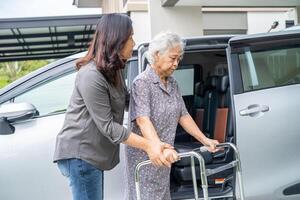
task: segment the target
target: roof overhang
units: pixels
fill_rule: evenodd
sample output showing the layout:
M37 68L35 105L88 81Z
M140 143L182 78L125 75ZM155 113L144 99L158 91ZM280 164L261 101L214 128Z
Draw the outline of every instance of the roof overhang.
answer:
M298 0L161 0L161 2L162 6L166 7L181 6L194 6L213 7L289 7L300 6L300 1Z
M60 58L68 56L77 52L85 51L86 50L94 32L97 21L101 18L101 15L86 15L82 16L70 16L50 17L28 18L0 19L0 62L26 60Z
M73 0L73 5L75 5L79 8L93 8L98 7L98 8L102 7L103 3L103 1L101 0Z

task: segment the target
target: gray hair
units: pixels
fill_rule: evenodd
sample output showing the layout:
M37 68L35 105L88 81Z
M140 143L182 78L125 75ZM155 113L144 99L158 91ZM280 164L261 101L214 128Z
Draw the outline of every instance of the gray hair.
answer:
M147 55L146 54L149 63L153 65L155 61L154 57L156 53L159 53L161 55L165 53L172 48L173 48L179 45L180 48L182 52L181 56L182 56L184 51L185 43L181 37L178 34L170 32L163 32L165 33L161 33L154 37L154 39L150 42L148 50Z

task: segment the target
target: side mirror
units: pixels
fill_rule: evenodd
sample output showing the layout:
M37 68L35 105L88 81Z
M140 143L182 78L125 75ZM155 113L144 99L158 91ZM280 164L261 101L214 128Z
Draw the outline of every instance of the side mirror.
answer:
M14 133L14 128L10 123L15 121L29 119L38 113L36 109L32 104L26 103L8 103L10 104L6 104L0 105L0 134L10 134Z

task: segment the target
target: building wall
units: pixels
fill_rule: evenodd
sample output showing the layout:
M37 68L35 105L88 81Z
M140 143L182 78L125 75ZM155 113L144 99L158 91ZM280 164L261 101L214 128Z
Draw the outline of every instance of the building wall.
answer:
M150 23L150 37L152 38L160 32L165 31L170 31L175 32L182 36L186 37L203 35L202 14L201 7L196 6L188 7L183 6L177 7L161 7L161 1L155 0L149 0L148 3Z
M248 34L257 33L263 33L267 32L270 28L274 21L278 21L280 23L279 24L276 29L270 31L279 31L285 28L285 20L293 20L297 21L296 17L296 13L294 9L290 11L286 12L248 12L247 17L248 15Z
M75 5L79 8L102 8L102 0L73 0L73 5Z
M148 12L144 12L140 11L138 12L132 12L131 11L130 16L133 22L134 35L133 37L135 41L136 45L140 44L144 42L148 42L151 39L150 34L150 21Z
M300 24L300 6L299 6L295 8L297 9L296 10L295 13L297 21L296 24Z
M130 13L132 19L135 32L135 39L137 44L148 40L161 31L173 31L185 37L193 36L217 34L246 34L267 32L273 23L275 21L279 21L279 25L274 31L285 29L285 20L294 20L296 25L300 20L300 6L295 9L281 8L265 8L246 7L242 8L234 7L208 7L202 8L198 6L187 6L161 7L161 0L129 0L125 1L121 0L92 0L101 2L103 10L103 13L120 12L126 12Z
M105 13L119 13L123 11L123 1L119 0L102 0L102 12Z
M213 11L215 12L203 12L203 23L204 35L226 34L243 34L247 33L247 12L223 12L219 11L217 12Z

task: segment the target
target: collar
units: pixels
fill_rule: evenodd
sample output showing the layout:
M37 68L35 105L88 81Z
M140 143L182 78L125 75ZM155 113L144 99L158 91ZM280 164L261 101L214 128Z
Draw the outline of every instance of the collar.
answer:
M174 80L173 76L168 77L167 89L165 86L164 86L160 79L160 78L153 68L149 65L148 65L146 69L146 73L147 72L149 77L152 81L155 84L159 84L159 87L167 93L170 94L174 87L175 79Z
M147 74L148 73L150 80L152 80L153 83L160 83L160 79L158 75L156 73L154 69L149 65L148 65L146 69Z
M161 82L160 78L153 68L149 65L148 65L146 69L147 73L148 73L149 77L152 81L154 83L159 83ZM168 83L169 83L173 84L175 80L173 76L169 76L171 77L168 77Z

